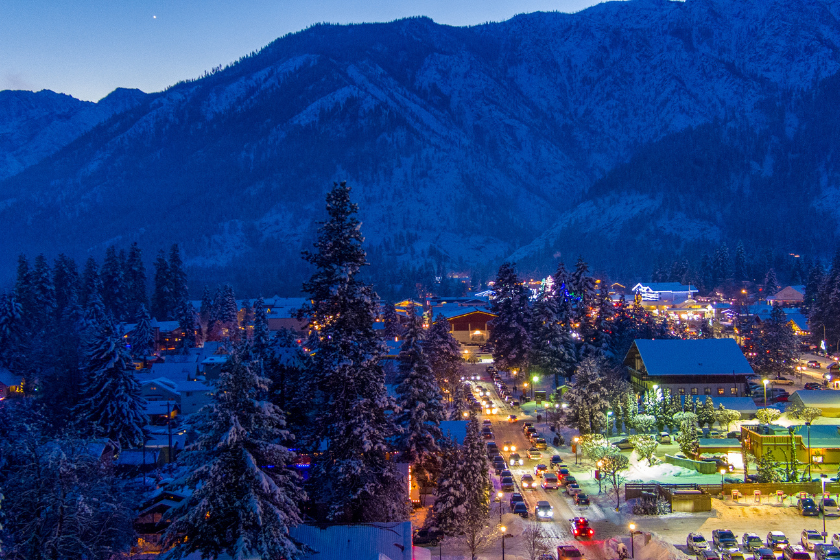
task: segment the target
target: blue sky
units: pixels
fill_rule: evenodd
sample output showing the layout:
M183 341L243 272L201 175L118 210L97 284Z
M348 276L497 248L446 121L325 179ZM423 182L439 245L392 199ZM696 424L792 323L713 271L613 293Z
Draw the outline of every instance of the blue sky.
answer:
M0 4L0 89L53 90L87 100L99 100L117 87L138 88L147 92L158 91L180 80L195 77L216 66L227 64L287 33L298 31L318 22L351 23L391 20L425 14L441 24L468 25L505 20L519 13L538 11L575 12L597 3L597 0L488 0L465 2L437 0L223 0L2 0Z

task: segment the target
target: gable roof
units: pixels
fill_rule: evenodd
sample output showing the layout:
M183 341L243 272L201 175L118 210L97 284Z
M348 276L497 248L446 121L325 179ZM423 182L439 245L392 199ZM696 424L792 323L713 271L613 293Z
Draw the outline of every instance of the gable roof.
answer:
M631 362L634 349L638 351L648 375L653 376L736 374L747 375L754 373L734 339L725 338L721 339L675 340L651 340L639 339L635 340L625 360L625 365L635 367L635 363Z
M3 368L0 368L0 383L8 387L19 385L23 380L23 376L18 374L14 374L7 369Z
M822 406L840 407L840 391L836 390L797 390L791 395L790 399L797 398L806 406L819 408Z
M321 527L313 525L299 525L290 529L290 535L295 539L311 547L315 552L302 556L308 560L315 560L331 558L346 560L412 560L412 526L410 521L390 523L374 523L351 525L334 525Z
M697 292L698 289L689 285L684 285L678 282L669 282L663 283L637 283L630 291L635 292L640 290L644 291L649 290L655 292Z
M456 304L444 304L432 308L432 314L435 319L439 314L444 316L447 319L451 319L475 313L479 313L495 317L496 315L490 312L487 308L483 308L472 306L467 307Z

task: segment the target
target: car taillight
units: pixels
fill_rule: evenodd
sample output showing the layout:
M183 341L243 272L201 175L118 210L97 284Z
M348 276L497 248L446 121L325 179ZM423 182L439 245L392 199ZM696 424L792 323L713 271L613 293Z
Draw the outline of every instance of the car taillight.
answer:
M576 537L579 533L577 529L574 530L574 534Z
M592 535L594 535L594 531L593 529L589 529L589 533L590 537Z

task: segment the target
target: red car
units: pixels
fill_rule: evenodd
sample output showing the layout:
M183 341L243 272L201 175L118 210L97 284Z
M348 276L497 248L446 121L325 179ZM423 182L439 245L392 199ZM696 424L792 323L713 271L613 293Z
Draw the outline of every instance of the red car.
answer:
M572 519L570 528L575 538L592 538L594 535L594 529L589 524L588 520L584 517L577 517Z

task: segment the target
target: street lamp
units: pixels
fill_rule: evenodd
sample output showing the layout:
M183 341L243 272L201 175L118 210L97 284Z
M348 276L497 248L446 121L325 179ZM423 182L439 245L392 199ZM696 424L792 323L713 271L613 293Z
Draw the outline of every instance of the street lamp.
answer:
M575 445L574 444L575 450L575 464L578 465L578 450L580 438L576 436L573 440Z
M762 382L763 382L764 390L764 407L767 408L767 386L769 382L769 380L767 379L763 379Z
M722 468L719 472L720 472L721 476L721 484L723 487L724 481L724 476L727 471L725 471L727 470Z
M498 491L500 492L497 492L497 499L499 503L499 507L500 523L502 522L502 506L503 508L502 499L504 493L502 491Z
M606 433L609 429L610 423L610 419L613 414L613 411L609 410L607 412L607 420L605 428L605 432L604 436L606 437Z
M539 377L535 374L532 378L531 391L531 396L533 401L534 395L534 388L535 384L539 381Z
M505 542L506 532L507 528L505 526L501 526L500 529L502 533L502 560L506 559L505 558Z
M631 558L635 557L634 556L634 537L636 530L636 524L631 522L628 527L629 527L631 540Z
M808 467L808 474L809 482L811 482L811 468L812 460L811 455L810 432L810 428L811 422L806 422L808 443L808 452L809 456Z

